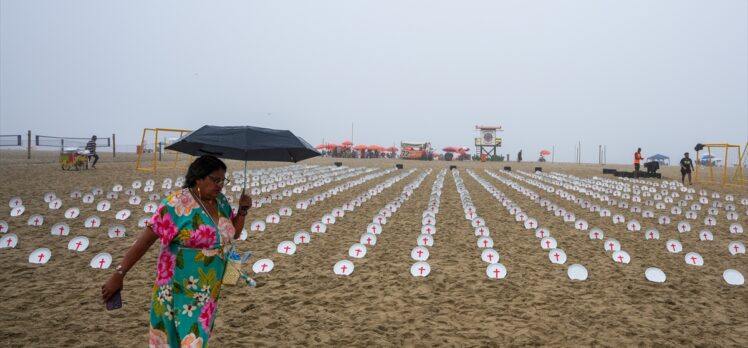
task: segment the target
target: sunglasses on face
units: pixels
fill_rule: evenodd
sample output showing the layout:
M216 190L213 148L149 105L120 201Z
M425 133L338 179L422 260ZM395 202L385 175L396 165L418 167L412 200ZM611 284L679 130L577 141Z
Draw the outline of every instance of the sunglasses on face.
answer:
M216 185L221 186L225 186L229 184L230 182L231 181L227 178L210 175L207 175L208 178Z

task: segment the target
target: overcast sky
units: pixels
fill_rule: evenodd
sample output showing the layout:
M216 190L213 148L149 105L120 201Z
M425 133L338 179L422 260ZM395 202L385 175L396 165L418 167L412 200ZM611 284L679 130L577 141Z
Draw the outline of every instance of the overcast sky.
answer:
M607 145L609 163L629 163L637 146L647 155L662 153L677 159L698 142L727 142L745 144L748 139L748 0L688 0L410 1L320 1L60 1L0 0L0 134L34 134L76 137L117 135L118 148L135 147L145 126L196 129L203 124L256 126L289 129L314 144L351 139L356 143L390 145L404 140L429 141L437 147L472 146L476 124L504 126L502 154L523 150L524 159L536 159L540 149L556 147L555 161L573 161L575 143L582 141L583 162L597 162L597 144Z

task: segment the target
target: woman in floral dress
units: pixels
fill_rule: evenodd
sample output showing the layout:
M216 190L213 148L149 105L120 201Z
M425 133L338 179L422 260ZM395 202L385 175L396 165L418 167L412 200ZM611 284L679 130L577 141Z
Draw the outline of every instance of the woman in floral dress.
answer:
M184 188L170 195L163 200L145 230L127 253L116 271L102 288L103 299L107 300L122 288L124 275L142 256L156 240L160 240L161 249L158 257L156 282L151 301L149 347L206 347L209 340L215 318L222 279L226 264L226 256L231 240L237 238L241 232L251 200L249 196L242 195L238 214L233 216L231 207L221 191L226 182L226 166L222 161L212 156L202 156L191 164L186 175Z

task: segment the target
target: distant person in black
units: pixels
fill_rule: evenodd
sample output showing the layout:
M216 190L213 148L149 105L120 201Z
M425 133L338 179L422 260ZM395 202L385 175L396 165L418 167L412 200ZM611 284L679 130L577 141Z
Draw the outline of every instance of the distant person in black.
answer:
M88 157L94 157L94 161L91 167L95 169L96 168L95 166L99 159L99 157L97 153L96 152L96 144L97 136L93 135L91 139L87 143L85 150L89 151Z
M691 175L692 170L694 169L692 160L689 157L689 153L687 152L683 154L685 157L680 160L680 164L682 177L682 182L684 185L684 181L686 174L688 177L689 181L689 185L691 185L692 184Z
M518 153L517 157L517 161L518 163L522 161L522 151L521 149Z

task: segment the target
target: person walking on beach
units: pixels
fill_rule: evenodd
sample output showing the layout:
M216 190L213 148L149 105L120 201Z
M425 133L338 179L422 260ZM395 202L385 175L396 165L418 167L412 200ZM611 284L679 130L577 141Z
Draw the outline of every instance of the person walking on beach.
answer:
M239 237L245 222L246 214L253 201L248 195L241 194L237 215L233 215L231 206L221 191L228 181L225 177L227 168L224 162L213 156L201 156L191 163L186 174L184 187L164 199L146 227L109 279L102 287L102 297L106 301L122 289L125 275L147 251L156 240L160 240L160 252L158 258L156 280L151 297L149 347L207 347L216 316L218 300L231 240Z
M684 184L684 180L687 174L689 181L689 185L692 185L691 174L694 169L692 160L689 157L689 153L687 152L685 153L684 154L684 158L680 159L680 163L682 178L682 184Z
M643 158L641 152L641 148L638 148L634 155L634 177L637 178L639 177L640 165L640 163Z
M95 166L99 159L99 157L97 153L96 152L96 144L97 136L93 135L86 145L85 150L89 151L88 157L94 157L94 161L91 167L94 169L96 168Z
M518 163L522 161L522 150L520 150L517 155L517 161Z

